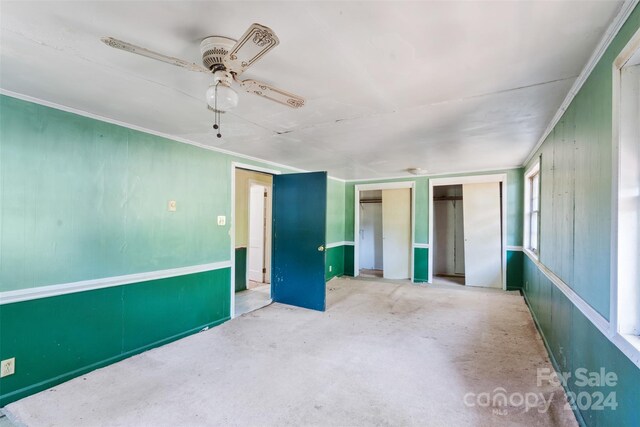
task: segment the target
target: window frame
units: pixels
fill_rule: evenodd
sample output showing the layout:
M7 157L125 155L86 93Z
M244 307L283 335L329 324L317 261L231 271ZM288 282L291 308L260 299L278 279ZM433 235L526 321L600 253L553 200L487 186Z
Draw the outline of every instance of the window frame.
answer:
M540 251L540 214L541 210L540 195L541 182L540 169L540 158L524 173L524 199L523 250L527 252L530 256L538 260ZM536 218L536 232L535 247L532 247L532 226L532 218L535 212ZM537 179L537 189L537 210L533 206L533 200L535 176Z
M627 91L623 89L623 74L628 67L640 65L640 31L639 29L613 63L612 83L613 131L612 204L610 314L609 331L612 339L632 360L640 360L640 298L633 296L637 291L634 287L640 286L640 268L628 268L635 261L630 261L634 256L634 251L640 254L640 221L636 220L635 233L629 233L629 204L628 197L630 193L637 192L640 187L634 180L640 180L640 129L629 132L628 108L629 100L634 102L632 113L640 114L640 101L626 95ZM640 201L632 213L640 216ZM637 91L640 87L640 80L634 83ZM629 175L630 168L634 172Z

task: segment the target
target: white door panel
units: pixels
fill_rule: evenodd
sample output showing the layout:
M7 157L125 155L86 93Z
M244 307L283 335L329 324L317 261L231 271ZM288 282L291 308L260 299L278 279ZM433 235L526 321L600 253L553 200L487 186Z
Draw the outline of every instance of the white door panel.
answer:
M260 185L251 185L249 195L249 231L248 264L249 268L248 275L250 280L258 282L263 282L264 254L264 245L265 237L264 232L265 210L265 203L264 199L265 187Z
M383 251L383 274L384 278L393 279L407 279L411 277L411 252L412 248L411 233L411 189L395 189L391 190L382 190Z
M501 207L499 182L490 183L463 184L463 214L464 218L465 284L471 286L502 288L502 256L501 227Z

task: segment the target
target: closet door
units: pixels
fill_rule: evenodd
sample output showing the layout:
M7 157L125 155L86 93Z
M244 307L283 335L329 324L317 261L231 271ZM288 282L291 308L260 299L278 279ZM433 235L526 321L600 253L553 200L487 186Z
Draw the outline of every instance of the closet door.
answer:
M382 190L382 212L383 234L383 277L389 279L407 279L411 277L411 209L411 190L407 188L403 189Z
M491 183L463 184L464 247L465 281L466 286L502 288L502 255L500 187L498 182Z

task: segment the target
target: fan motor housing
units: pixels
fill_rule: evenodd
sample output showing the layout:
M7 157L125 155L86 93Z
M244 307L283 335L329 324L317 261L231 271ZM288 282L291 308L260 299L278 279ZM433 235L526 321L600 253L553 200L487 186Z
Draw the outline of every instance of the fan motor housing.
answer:
M223 59L230 51L236 42L236 40L227 37L219 36L211 36L202 40L200 47L204 66L211 70L219 66L223 66Z

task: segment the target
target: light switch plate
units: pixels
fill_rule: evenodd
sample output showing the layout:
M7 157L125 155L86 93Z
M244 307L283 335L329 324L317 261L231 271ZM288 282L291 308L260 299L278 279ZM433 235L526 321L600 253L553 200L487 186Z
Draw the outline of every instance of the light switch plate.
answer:
M177 204L175 200L170 200L168 203L168 210L172 212L175 212L177 209Z
M217 224L220 226L224 226L226 223L226 216L221 215L223 216L217 216Z

